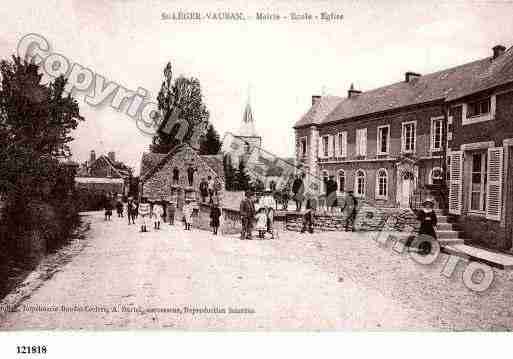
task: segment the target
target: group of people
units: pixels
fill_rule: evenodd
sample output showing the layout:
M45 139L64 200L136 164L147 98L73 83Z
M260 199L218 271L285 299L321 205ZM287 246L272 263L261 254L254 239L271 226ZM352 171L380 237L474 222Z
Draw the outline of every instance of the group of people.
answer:
M265 239L265 234L268 233L271 235L271 239L275 239L275 233L273 229L274 219L274 214L276 203L272 193L274 192L270 191L265 191L258 204L258 211L256 208L255 203L256 201L254 193L250 191L246 191L243 199L240 204L240 212L242 224L241 236L240 240L249 240L253 239L252 236L253 226L258 232L258 239Z
M209 199L208 203L213 204L215 201L215 197L217 196L218 190L216 181L210 176L208 176L207 179L203 178L200 182L199 186L199 190L201 198L202 203L206 203L207 198Z

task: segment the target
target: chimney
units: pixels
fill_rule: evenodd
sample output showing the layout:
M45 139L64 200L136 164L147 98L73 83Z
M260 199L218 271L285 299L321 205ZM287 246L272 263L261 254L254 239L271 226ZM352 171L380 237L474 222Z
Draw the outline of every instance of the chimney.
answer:
M321 98L321 96L319 95L312 95L312 106L314 106Z
M362 93L362 91L356 90L354 89L354 85L352 82L350 88L348 91L348 98L352 98L357 96Z
M504 53L506 49L506 47L502 45L497 45L492 48L493 52L493 59L495 59Z
M90 163L92 164L96 159L96 155L94 150L91 150L90 155Z
M108 157L111 161L112 162L114 163L115 161L115 153L114 151L110 151L109 153L108 151Z
M408 83L409 83L418 78L422 75L419 74L414 72L410 72L410 71L405 73L405 82Z

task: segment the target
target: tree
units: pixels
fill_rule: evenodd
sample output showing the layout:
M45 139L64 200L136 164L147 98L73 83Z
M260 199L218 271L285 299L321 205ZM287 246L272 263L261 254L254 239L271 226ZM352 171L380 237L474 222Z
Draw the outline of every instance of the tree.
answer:
M230 156L226 154L223 158L223 164L225 179L225 189L229 191L235 190L236 186L235 181L236 180L235 175L235 170L232 165Z
M38 66L31 64L14 55L11 61L4 60L0 61L1 86L0 93L0 148L0 172L2 176L0 186L5 188L10 196L18 194L24 197L49 195L54 184L60 173L58 158L68 157L71 155L68 143L74 139L69 135L83 119L79 112L78 102L69 94L65 94L64 89L66 81L62 75L47 85L41 85L42 75L38 73Z
M173 81L173 76L171 63L169 61L163 71L164 77L157 99L162 118L161 126L153 139L151 147L152 152L161 153L166 153L179 143L186 142L190 143L194 141L194 134L198 132L203 132L203 128L208 125L209 113L203 100L200 83L198 79L192 77L188 78L181 76ZM174 119L173 114L178 118L184 120L186 124L173 123ZM162 128L171 124L172 125L169 131L162 131Z
M218 154L222 144L218 133L212 124L209 124L207 131L200 144L200 149L199 151L200 155L213 155Z

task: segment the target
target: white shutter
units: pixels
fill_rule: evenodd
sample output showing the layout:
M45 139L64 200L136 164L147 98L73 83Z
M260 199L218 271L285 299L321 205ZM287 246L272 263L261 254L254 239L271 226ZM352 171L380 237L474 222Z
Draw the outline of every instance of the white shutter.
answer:
M347 132L345 131L343 132L342 133L342 149L341 147L342 153L342 157L347 157Z
M340 157L340 133L338 133L337 135L336 133L334 140L335 140L334 151L334 156L336 157Z
M366 156L367 152L367 129L365 128L363 129L362 130L362 141L361 154L362 156Z
M319 137L317 141L317 146L318 158L323 158L323 148L322 150L323 144L323 138L321 137Z
M328 138L328 157L333 157L334 153L334 140L333 135L329 135Z
M502 198L502 189L503 167L503 147L498 147L496 148L488 148L487 180L486 199L486 218L499 221L501 220Z
M461 214L462 208L462 201L463 167L463 151L451 151L450 164L450 171L449 194L449 213L454 214Z

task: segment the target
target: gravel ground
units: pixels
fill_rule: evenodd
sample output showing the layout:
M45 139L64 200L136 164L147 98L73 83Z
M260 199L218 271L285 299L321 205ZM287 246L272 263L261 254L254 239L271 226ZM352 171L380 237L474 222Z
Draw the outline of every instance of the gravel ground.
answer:
M102 213L89 214L91 225L85 249L70 262L65 264L21 305L16 312L8 314L0 326L5 329L96 329L165 328L179 330L504 330L513 327L510 308L512 280L510 272L498 270L492 287L484 293L472 292L464 286L460 276L465 264L460 265L450 279L439 274L447 255L440 256L438 264L424 266L416 263L406 254L400 255L387 248L378 246L369 233L324 233L311 235L292 232L280 233L280 240L262 241L239 241L236 236L215 238L211 233L196 230L188 231L163 224L163 230L140 234L135 226L128 226L124 219L113 218L113 222L104 222ZM210 313L192 313L186 308L210 308ZM63 311L62 305L74 310Z

